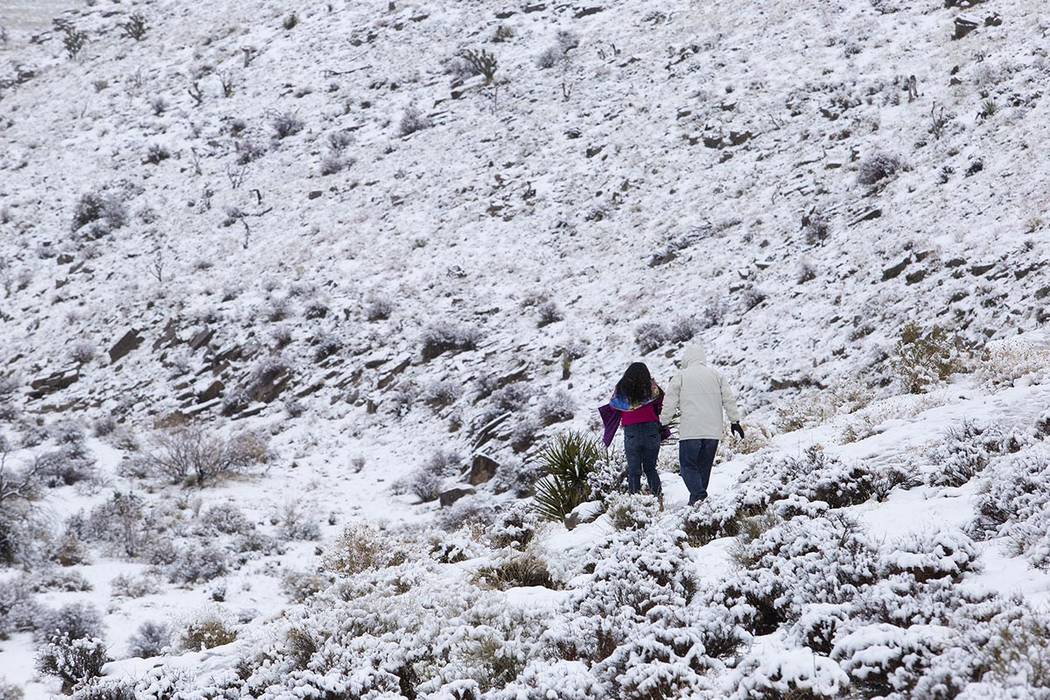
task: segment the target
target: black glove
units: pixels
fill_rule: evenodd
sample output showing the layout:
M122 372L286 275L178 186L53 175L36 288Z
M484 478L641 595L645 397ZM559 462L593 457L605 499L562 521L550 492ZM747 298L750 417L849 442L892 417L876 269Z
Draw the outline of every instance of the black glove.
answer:
M733 422L731 425L731 432L737 436L738 438L743 439L745 434L743 429L739 422Z

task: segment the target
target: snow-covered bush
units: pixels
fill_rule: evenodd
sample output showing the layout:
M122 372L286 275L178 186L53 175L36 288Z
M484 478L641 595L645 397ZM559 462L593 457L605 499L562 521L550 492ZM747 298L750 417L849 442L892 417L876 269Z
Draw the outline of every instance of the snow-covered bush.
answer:
M726 687L733 689L733 700L780 700L784 698L795 700L813 700L842 697L850 685L850 679L837 663L808 649L795 648L791 649L765 649L745 657L730 676Z
M831 656L850 676L854 686L869 696L883 696L898 692L907 697L929 667L933 658L961 641L957 632L947 627L936 625L913 625L909 627L899 627L889 624L877 623L858 627L836 639Z
M587 483L592 499L605 499L611 495L626 492L626 459L622 450L606 450L593 466L587 477Z
M117 195L104 193L100 191L93 191L82 194L76 203L73 214L71 232L78 233L90 239L101 238L126 225L128 218L126 207Z
M967 367L967 349L961 337L936 324L927 331L912 321L902 329L896 348L894 362L900 380L905 390L911 393L922 393L930 386L946 380L953 374L965 371Z
M658 349L668 341L668 332L664 325L658 322L652 321L646 321L635 327L635 339L640 351L644 354L650 353Z
M431 127L433 123L430 117L423 112L414 102L405 107L399 125L399 132L400 136L405 137L422 130Z
M47 452L37 457L34 466L34 470L38 479L49 488L56 488L62 486L69 486L95 479L96 475L95 460L86 451L81 443L67 443L61 449Z
M91 583L78 570L69 570L50 567L36 569L29 577L29 582L34 592L84 592L93 590Z
M254 525L235 504L228 502L219 502L211 505L202 511L194 528L194 532L201 535L216 534L243 534L253 529Z
M453 503L450 507L442 508L436 519L437 524L446 532L450 532L465 528L472 529L481 532L490 527L496 519L500 502L488 492L483 491L472 496L461 498Z
M41 616L42 606L36 601L34 592L27 578L23 577L16 577L0 581L0 640L7 639L12 633L31 631L36 627Z
M300 501L290 501L284 505L281 516L281 523L279 533L280 538L287 541L315 541L320 539L321 535L320 524L310 516L311 508L305 508Z
M691 546L700 547L718 538L736 536L739 532L739 523L738 504L733 497L722 494L712 494L709 498L684 512L681 528Z
M576 405L574 398L566 390L557 390L543 397L538 408L538 413L543 424L547 426L570 420L574 417Z
M131 492L114 491L113 495L93 508L84 523L83 531L85 538L91 541L109 543L124 556L133 557L140 555L145 538L145 503L141 496Z
M444 478L440 473L432 471L426 467L420 467L410 474L406 484L409 490L418 498L421 503L431 502L437 499L442 491Z
M864 185L873 185L891 177L905 166L899 157L883 152L875 152L862 159L858 167L857 178L858 183Z
M0 676L0 700L23 700L24 694L21 688L15 685L8 683Z
M962 486L986 468L993 453L990 454L988 441L980 439L987 429L974 421L966 420L956 427L950 428L927 456L934 469L927 475L927 483L936 486Z
M545 658L536 658L530 660L515 680L509 684L495 697L499 700L526 700L532 698L557 698L567 700L603 700L608 697L605 687L588 669L587 665L582 661L549 660Z
M204 486L220 478L237 473L268 459L268 448L263 438L252 433L243 433L228 439L208 432L201 428L192 426L159 433L155 438L156 449L147 457L154 472L176 482L190 480L198 486Z
M140 700L134 684L124 681L100 681L90 682L77 690L72 696L72 700Z
M446 352L458 352L475 349L480 339L480 333L476 328L459 326L455 326L447 322L437 322L427 327L421 335L419 343L422 359L427 362Z
M444 408L454 403L459 399L463 392L463 388L461 383L449 380L442 380L432 382L424 386L422 396L425 403L436 409Z
M487 531L487 537L493 546L499 548L508 547L521 550L533 540L538 523L536 512L525 503L520 501L516 501L500 511L492 524Z
M830 514L815 518L800 516L753 533L743 526L734 557L744 568L730 575L709 594L712 600L736 607L742 624L753 634L766 634L784 623L799 619L804 605L815 603L842 603L853 599L858 593L877 579L877 550L856 522L841 514Z
M934 533L909 537L899 542L881 555L881 568L884 576L904 573L912 575L918 582L925 582L931 579L947 577L954 581L959 581L964 573L974 570L977 565L977 553L970 538L961 531L944 529Z
M388 319L394 310L394 303L390 298L377 292L371 293L365 303L365 307L364 311L366 320L373 322Z
M1045 487L1050 481L1050 445L1044 441L1025 450L997 461L984 472L988 477L986 490L979 495L977 502L978 515L970 528L975 537L982 538L998 534L1004 525L1011 522L1024 522L1050 507L1050 491Z
M221 613L215 610L208 610L195 615L186 625L181 634L180 643L182 648L188 651L194 651L207 649L231 643L237 639L237 632Z
M330 576L312 572L290 571L285 573L281 580L281 589L294 603L302 603L324 590L333 582L334 578Z
M481 567L474 573L474 580L479 586L501 590L521 586L539 586L553 589L554 584L546 562L534 552L527 551L523 553L513 555L494 565Z
M230 568L230 561L228 553L223 549L210 544L199 544L194 541L176 549L174 558L164 569L169 583L190 584L202 581L209 581L225 574Z
M272 121L272 125L275 137L278 139L283 139L298 133L304 128L304 122L295 113L285 112L276 115Z
M170 628L167 624L150 621L142 623L128 641L128 657L149 658L163 654L172 644L172 633Z
M813 603L802 605L799 617L788 630L788 639L817 653L826 656L831 653L834 640L839 631L845 627L850 618L850 609L847 603Z
M82 638L54 637L47 642L37 658L37 669L44 674L58 677L62 682L63 692L67 693L79 684L101 675L102 667L109 659L105 643L99 638Z
M820 444L808 448L799 456L788 455L770 463L760 460L752 461L742 475L741 503L751 512L759 511L770 503L796 494L810 501L822 501L832 508L839 508L863 503L876 494L876 474L864 465L856 464L847 464L825 452Z
M989 343L978 356L975 366L975 375L982 384L992 389L1012 386L1015 382L1023 377L1030 376L1029 380L1038 383L1045 381L1048 375L1047 348L1035 342L1026 342L1021 339L1010 339Z
M393 566L404 562L408 557L406 545L391 533L382 531L370 524L354 524L345 528L342 534L328 547L324 560L324 565L327 570L344 577L355 575L365 571Z
M161 583L156 576L149 574L136 575L132 574L119 574L110 581L110 594L115 597L138 598L160 592Z
M563 320L564 316L562 312L555 302L551 301L546 301L537 306L537 311L538 319L537 323L538 327L542 328L556 322Z
M652 526L659 513L659 504L655 496L643 495L616 494L606 499L606 512L613 527L618 530L640 529Z
M39 639L43 641L62 639L74 640L102 636L102 618L97 608L92 605L84 603L69 603L59 608L46 611L38 618L36 625L36 632Z

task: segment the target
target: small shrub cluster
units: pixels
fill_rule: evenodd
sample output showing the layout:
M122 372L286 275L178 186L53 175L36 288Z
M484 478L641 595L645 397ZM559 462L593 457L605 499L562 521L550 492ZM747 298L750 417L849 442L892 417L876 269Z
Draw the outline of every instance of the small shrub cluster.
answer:
M407 106L404 110L399 125L399 132L400 136L405 137L417 132L428 128L433 125L431 118L421 111L417 104L413 103Z
M172 646L173 638L171 629L168 625L161 623L148 621L141 624L133 635L128 639L128 656L138 658L149 658L161 655Z
M659 505L656 497L649 495L637 495L615 494L606 498L606 512L613 527L618 530L641 529L651 526L655 521L659 512Z
M922 393L931 385L947 380L953 374L967 370L967 352L966 345L960 337L939 326L934 326L927 331L913 322L906 325L902 330L896 348L894 360L899 377L906 391L913 393Z
M92 191L81 195L74 208L71 232L80 234L89 239L101 238L126 225L128 221L127 211L122 201L117 195L96 191Z
M221 478L236 474L268 459L268 450L265 442L255 434L245 433L229 438L223 438L193 425L158 434L155 438L156 449L148 455L148 463L155 473L169 478L175 483L185 481L200 486L205 486Z
M858 183L862 185L874 185L892 177L905 166L899 157L884 152L875 152L861 160L858 168L857 177Z
M481 335L476 328L458 327L445 322L438 322L425 329L420 339L422 360L429 361L446 352L459 352L476 349Z
M477 584L484 587L506 590L513 587L528 586L536 586L548 588L553 588L554 584L546 562L535 553L527 551L510 557L495 565L482 567L475 572L474 579Z
M384 532L373 526L365 524L347 526L339 537L328 547L324 560L324 565L327 570L341 577L349 577L366 571L394 566L403 563L407 558L405 545L392 534Z
M237 639L237 631L221 616L215 612L207 612L199 615L188 623L182 633L180 641L182 648L191 651L203 650L232 643Z

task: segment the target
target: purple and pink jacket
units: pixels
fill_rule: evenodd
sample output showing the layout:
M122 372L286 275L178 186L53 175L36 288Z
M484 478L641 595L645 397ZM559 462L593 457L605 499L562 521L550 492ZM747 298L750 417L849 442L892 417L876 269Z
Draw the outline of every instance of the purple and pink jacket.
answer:
M657 388L658 394L655 398L638 406L630 406L626 400L619 396L614 395L610 402L598 408L604 427L603 442L606 447L611 444L617 431L621 424L625 426L649 422L659 422L659 418L662 408L664 395L662 391ZM660 424L661 439L667 439L671 434L670 429Z

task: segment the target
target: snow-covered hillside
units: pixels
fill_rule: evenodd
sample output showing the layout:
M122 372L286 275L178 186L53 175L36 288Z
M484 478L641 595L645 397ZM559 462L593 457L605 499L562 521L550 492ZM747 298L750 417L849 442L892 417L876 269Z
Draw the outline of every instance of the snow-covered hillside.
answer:
M1034 1L659 2L281 3L99 0L39 23L45 5L9 4L0 14L0 421L0 698L72 692L89 673L40 673L94 658L133 697L765 697L910 696L1025 697L1047 691L1049 660L1028 648L1048 628L1048 368L1048 100L1050 12ZM679 477L667 473L668 511L618 496L611 474L593 476L588 522L569 530L530 511L533 491L550 466L542 449L571 430L596 435L598 406L629 361L642 358L666 382L686 342L702 342L739 393L749 438L724 443L712 501L688 512ZM121 687L90 684L83 697L120 697ZM673 471L676 449L666 446L661 466Z

